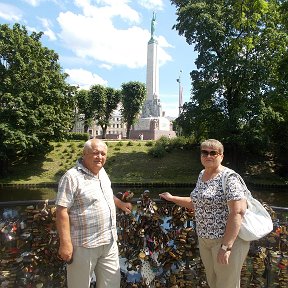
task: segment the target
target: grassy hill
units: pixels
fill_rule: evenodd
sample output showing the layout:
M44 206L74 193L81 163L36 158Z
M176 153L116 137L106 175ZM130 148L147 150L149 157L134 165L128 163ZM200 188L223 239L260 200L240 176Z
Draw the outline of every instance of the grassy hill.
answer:
M108 147L108 157L105 168L110 176L112 182L145 182L149 183L162 182L174 183L189 182L194 183L201 168L197 151L193 151L181 150L168 153L162 158L155 158L147 153L151 147L146 141L112 141L107 143ZM57 183L59 179L64 172L75 164L76 160L81 156L84 141L69 141L71 142L51 143L51 151L44 157L33 158L26 162L11 167L9 177L0 180L1 183L35 184L40 183Z
M199 152L198 148L173 150L165 154L162 158L152 157L148 152L153 144L153 141L107 141L108 149L108 158L105 167L110 177L112 182L125 183L125 182L132 183L136 182L149 183L194 183L197 179L198 173L202 168L199 157ZM68 141L70 142L51 143L51 148L49 153L43 157L31 158L28 161L12 166L8 177L0 179L0 183L34 184L47 183L56 183L66 170L73 166L78 158L81 155L84 141ZM262 170L261 174L256 164L250 167L250 171L258 171L252 178L253 182L264 183L284 184L284 180L270 173L263 170L263 163L261 163ZM229 159L224 158L224 165L229 166Z

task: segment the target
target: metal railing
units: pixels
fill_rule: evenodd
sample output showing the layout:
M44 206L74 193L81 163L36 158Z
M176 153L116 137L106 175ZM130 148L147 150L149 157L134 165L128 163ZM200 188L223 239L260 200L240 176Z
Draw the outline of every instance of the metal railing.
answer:
M194 227L194 216L192 212L160 200L155 200L148 198L141 198L132 200L134 209L131 215L126 215L119 210L117 214L118 240L121 268L121 287L174 287L207 287L204 271L197 246L197 237ZM33 201L22 201L0 202L0 287L55 287L59 288L66 287L66 265L57 256L58 245L59 241L55 223L55 200L37 200ZM250 251L242 270L241 281L241 287L288 287L288 234L287 230L288 214L288 207L273 207L274 213L274 231L261 240L252 242Z

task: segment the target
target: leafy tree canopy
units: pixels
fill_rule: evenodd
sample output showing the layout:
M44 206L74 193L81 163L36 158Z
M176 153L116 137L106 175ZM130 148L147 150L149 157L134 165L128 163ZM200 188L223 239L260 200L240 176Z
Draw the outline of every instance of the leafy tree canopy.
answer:
M62 138L64 133L71 129L74 106L73 93L74 95L74 88L69 86L65 81L67 75L61 71L61 68L58 63L58 55L53 51L43 47L40 41L42 33L33 33L29 36L25 27L15 23L12 29L7 25L0 25L0 152L0 159L3 163L13 159L17 156L24 156L38 149L43 148L48 141ZM2 169L4 173L7 169Z
M91 96L89 92L89 90L81 89L76 92L77 117L81 117L79 116L80 114L84 123L84 132L87 132L93 121L93 117L94 113L92 106Z
M174 26L180 35L184 35L188 44L193 44L198 54L196 62L197 70L191 71L192 87L191 102L185 104L183 112L177 121L187 133L196 135L199 139L209 137L214 137L227 142L236 143L264 151L272 144L274 147L287 132L278 130L277 138L273 135L274 127L287 125L287 105L281 105L287 102L287 48L288 44L287 25L287 1L274 0L270 1L260 0L237 1L231 0L191 0L187 1L171 0L177 9L177 22Z
M121 93L117 90L109 87L105 87L101 85L93 85L90 89L89 94L90 94L92 109L94 112L94 118L99 125L101 126L102 130L102 138L105 139L106 137L106 132L109 125L110 119L113 112L117 107L120 101L121 97Z
M145 84L142 83L137 81L130 81L130 82L122 84L122 107L121 111L122 113L123 121L127 123L127 134L126 136L128 140L130 133L130 131L132 126L137 120L140 112L145 100L146 96L146 88Z

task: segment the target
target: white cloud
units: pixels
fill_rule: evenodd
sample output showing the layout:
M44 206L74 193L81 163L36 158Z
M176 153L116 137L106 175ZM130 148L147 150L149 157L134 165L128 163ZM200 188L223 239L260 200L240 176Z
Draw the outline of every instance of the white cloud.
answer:
M41 20L42 25L44 28L43 33L44 31L44 35L45 35L52 41L58 40L57 39L57 38L55 34L50 27L52 25L50 20L45 18L41 18L39 17L40 22Z
M15 6L8 4L0 3L0 18L2 18L8 21L19 22L19 21L22 17L22 11L18 8Z
M145 8L147 9L154 10L152 9L159 10L163 10L163 7L164 5L162 0L139 0L139 4Z
M73 56L68 56L64 54L59 54L59 56L61 64L65 66L66 67L73 67L78 66L76 67L90 66L96 64L90 59L85 59Z
M65 69L65 72L69 75L68 79L67 79L69 83L73 85L77 85L82 89L88 89L93 85L99 84L105 86L107 86L107 81L106 81L102 78L96 74L90 72L81 68L82 69Z
M25 2L34 7L38 6L42 0L24 0Z
M27 31L32 32L36 32L37 34L38 31L35 27L27 26L26 27Z
M132 23L140 23L140 16L138 12L126 4L130 2L129 0L99 0L95 1L97 5L92 5L90 0L75 0L75 5L82 9L84 16L96 18L107 18L111 19L116 16L119 16L123 20Z
M100 67L101 68L108 70L111 70L112 68L112 66L107 64L101 64Z
M130 2L126 0L97 0L98 6L91 5L89 0L76 0L76 4L82 9L82 13L75 14L70 11L64 13L60 13L57 19L61 28L60 36L63 41L65 46L69 48L79 57L85 58L88 57L103 63L100 65L119 66L125 66L129 68L141 68L146 66L147 50L147 43L150 37L150 31L137 26L141 18L137 12L126 4ZM158 58L160 64L171 60L171 56L161 47L169 47L168 43L163 36L159 38L159 45ZM123 22L121 28L116 27L116 21L119 25L120 18Z

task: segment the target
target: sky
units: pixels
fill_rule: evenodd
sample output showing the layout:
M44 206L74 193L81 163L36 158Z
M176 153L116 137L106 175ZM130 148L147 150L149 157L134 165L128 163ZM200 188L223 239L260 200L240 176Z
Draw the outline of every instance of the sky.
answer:
M165 116L177 117L179 109L179 85L183 91L183 103L189 101L191 88L190 72L195 68L195 60L197 56L192 45L187 44L184 37L179 35L177 31L172 28L176 21L176 8L167 0L0 0L0 24L9 24L11 28L15 22L25 26L29 33L42 31L44 33L41 39L43 46L53 50L59 55L59 63L65 73L70 74L66 81L87 90L93 85L99 84L116 89L120 89L122 84L132 81L139 81L146 84L147 47L151 34L151 22L154 11L156 15L156 22L154 35L158 42L159 80L159 97ZM180 84L176 81L180 76Z

